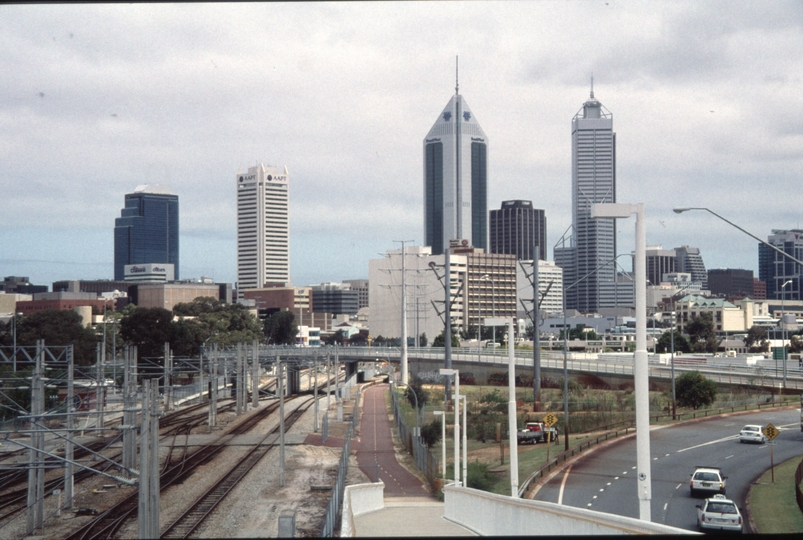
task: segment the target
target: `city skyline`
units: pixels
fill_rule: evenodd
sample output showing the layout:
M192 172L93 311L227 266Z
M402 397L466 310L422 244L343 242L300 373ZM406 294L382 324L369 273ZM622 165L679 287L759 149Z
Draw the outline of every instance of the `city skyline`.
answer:
M120 197L138 184L167 184L181 199L181 278L209 276L219 282L236 282L236 199L227 179L257 161L286 164L293 175L291 280L297 285L367 277L369 259L403 239L422 245L421 138L454 82L454 57L460 56L460 84L494 146L488 160L488 209L506 200L532 200L549 218L548 259L558 238L571 223L571 138L566 123L588 94L588 82L593 72L596 93L617 117L617 202L645 204L648 243L670 249L683 244L699 248L708 268L759 269L756 242L705 213L672 214L673 206L708 206L763 239L774 230L800 229L796 198L772 193L772 187L794 186L803 156L801 129L796 121L800 80L794 52L803 46L803 5L780 1L764 3L617 2L475 2L189 5L3 5L0 63L8 75L0 112L5 121L1 158L0 271L46 284L65 279L113 277L113 219L118 215ZM618 253L632 250L632 220L618 220Z

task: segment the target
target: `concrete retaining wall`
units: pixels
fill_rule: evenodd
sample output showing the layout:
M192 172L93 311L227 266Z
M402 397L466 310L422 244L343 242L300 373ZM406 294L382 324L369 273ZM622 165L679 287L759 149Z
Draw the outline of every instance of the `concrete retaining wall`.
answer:
M379 482L346 486L344 490L344 498L343 502L340 537L352 537L356 534L352 517L384 508L383 494L385 485L380 480Z
M631 534L653 534L672 535L697 533L664 525L647 522L632 518L550 503L509 497L472 489L448 485L443 488L445 498L444 517L483 536L567 535L578 536Z

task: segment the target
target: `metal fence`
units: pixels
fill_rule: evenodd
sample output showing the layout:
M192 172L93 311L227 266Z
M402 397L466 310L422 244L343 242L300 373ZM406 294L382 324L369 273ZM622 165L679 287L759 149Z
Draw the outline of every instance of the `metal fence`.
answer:
M803 513L803 493L801 490L801 481L803 481L803 459L796 469L795 476L795 490L796 500L799 508Z
M351 441L355 433L358 414L358 406L360 399L360 390L358 389L354 396L355 402L351 420L348 426L341 457L339 462L337 475L331 498L326 511L324 519L324 524L321 531L321 537L334 537L340 518L346 478L348 471Z

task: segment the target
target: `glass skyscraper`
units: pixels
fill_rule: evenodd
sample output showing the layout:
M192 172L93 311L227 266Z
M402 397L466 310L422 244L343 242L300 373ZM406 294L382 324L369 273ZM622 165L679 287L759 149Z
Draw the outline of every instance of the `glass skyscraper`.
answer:
M156 263L174 265L174 279L179 280L179 207L178 196L171 193L167 188L157 185L140 185L131 193L125 195L125 206L121 212L121 217L115 219L114 244L114 279L120 281L124 279L124 265Z
M456 87L456 92L442 112L424 140L424 227L425 245L431 247L433 255L442 254L451 239L465 239L475 247L487 249L488 212L487 201L487 159L488 139Z

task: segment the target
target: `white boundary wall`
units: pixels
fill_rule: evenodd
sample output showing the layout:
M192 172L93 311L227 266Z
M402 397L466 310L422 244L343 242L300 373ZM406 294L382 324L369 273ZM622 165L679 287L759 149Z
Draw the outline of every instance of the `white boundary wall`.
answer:
M343 537L353 537L356 533L353 521L353 517L370 512L376 511L384 508L384 503L383 496L385 484L380 481L376 483L369 483L346 486L344 492L340 536Z
M443 488L445 498L444 517L483 536L523 536L527 535L552 536L566 535L579 536L634 534L650 534L673 535L698 533L632 518L540 501L514 498L473 489L448 485Z

